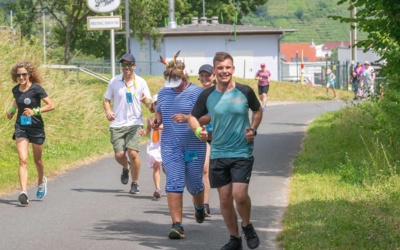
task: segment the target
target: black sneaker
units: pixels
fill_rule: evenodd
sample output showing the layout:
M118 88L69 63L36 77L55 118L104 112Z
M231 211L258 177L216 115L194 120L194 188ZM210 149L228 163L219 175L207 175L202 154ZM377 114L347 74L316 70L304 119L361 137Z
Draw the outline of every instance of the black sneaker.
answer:
M195 218L197 223L203 223L205 219L205 209L203 204L203 207L201 209L197 209L195 205Z
M245 227L242 226L242 229L246 239L248 247L251 249L255 249L256 248L260 245L260 241L258 236L252 224L250 224Z
M180 222L176 222L172 224L172 227L168 235L168 238L171 239L178 239L185 238L184 231L183 227L182 227Z
M136 182L132 182L130 192L132 194L136 194L140 193L140 189L138 184Z
M127 183L128 185L129 179L129 169L125 168L123 168L121 176L121 180L122 184L126 185Z
M204 204L205 214L206 217L211 217L211 214L209 204Z
M243 249L242 242L242 237L230 236L230 238L229 242L222 247L221 250L241 250Z

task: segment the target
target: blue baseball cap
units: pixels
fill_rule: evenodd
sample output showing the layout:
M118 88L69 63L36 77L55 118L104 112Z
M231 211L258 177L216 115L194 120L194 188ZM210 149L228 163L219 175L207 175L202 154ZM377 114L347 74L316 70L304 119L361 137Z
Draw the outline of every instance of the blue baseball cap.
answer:
M212 65L208 64L206 64L202 65L199 69L199 73L198 71L199 75L202 71L208 72L207 73L211 74L213 73L212 71L212 67L213 69Z
M124 54L120 59L119 62L121 63L123 61L131 62L135 63L135 61L136 61L134 56L128 53Z

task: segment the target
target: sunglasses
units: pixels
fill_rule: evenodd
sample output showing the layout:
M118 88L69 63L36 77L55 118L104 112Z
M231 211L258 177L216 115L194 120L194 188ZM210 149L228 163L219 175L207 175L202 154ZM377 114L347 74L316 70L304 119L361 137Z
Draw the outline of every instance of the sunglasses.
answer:
M16 74L18 78L22 76L25 77L29 76L28 75L28 73L25 73L19 74L18 73Z
M124 67L131 67L135 64L133 63L121 63L121 66Z

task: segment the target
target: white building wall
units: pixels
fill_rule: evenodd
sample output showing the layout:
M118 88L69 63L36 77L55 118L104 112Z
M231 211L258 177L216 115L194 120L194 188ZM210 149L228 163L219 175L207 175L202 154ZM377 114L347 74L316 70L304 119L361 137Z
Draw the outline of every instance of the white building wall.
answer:
M366 61L370 61L371 63L378 62L380 58L380 56L373 51L371 50L364 52L362 48L358 48L356 54L357 61L361 61L362 62ZM351 61L351 49L349 48L338 48L338 60L341 62L349 62L354 63L352 62Z
M158 49L154 51L151 39L147 40L145 44L141 45L135 40L131 38L131 51L137 61L137 65L136 72L140 75L162 75L165 68L163 64L158 61L160 54L168 61L172 60L173 56L177 51L181 50L179 58L185 62L187 71L189 75L194 76L198 74L198 68L202 65L207 63L213 65L212 59L217 51L225 51L229 53L233 56L235 68L235 76L249 79L254 78L255 74L260 67L260 63L265 63L272 75L271 80L278 80L278 69L279 57L278 53L279 43L278 45L279 35L259 35L243 36L236 36L236 41L234 41L234 37L220 36L182 37L164 37Z

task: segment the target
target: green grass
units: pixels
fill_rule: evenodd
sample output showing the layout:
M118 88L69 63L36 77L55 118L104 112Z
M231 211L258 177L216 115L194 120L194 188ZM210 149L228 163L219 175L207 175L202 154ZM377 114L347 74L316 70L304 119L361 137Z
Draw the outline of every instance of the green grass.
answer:
M392 149L387 146L390 142L375 134L371 128L375 127L373 118L370 111L377 104L366 104L339 111L325 114L316 119L308 128L307 136L304 142L304 150L297 157L294 163L294 169L290 184L289 205L283 219L284 229L277 238L284 249L398 249L400 245L400 183L399 172L395 167L398 162L396 158L398 150Z

